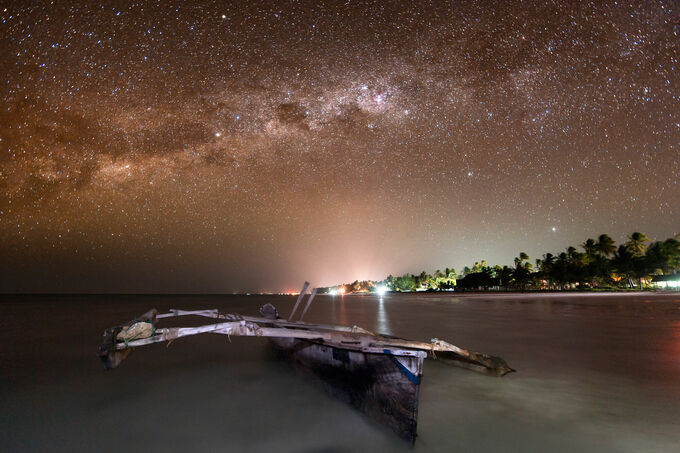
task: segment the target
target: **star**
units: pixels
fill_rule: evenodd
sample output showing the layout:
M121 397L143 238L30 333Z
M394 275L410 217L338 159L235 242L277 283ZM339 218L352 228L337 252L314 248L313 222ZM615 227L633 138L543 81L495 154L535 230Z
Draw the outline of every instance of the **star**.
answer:
M17 1L0 9L4 77L0 118L0 234L3 246L0 290L35 285L84 288L86 281L105 281L113 292L130 285L139 290L278 290L308 279L330 284L405 272L430 265L462 268L481 259L511 265L519 247L534 257L564 249L566 229L570 238L606 233L620 243L636 228L662 240L677 233L680 121L678 117L680 42L677 38L677 11L664 4L643 2L635 6L611 0L596 2L483 2L472 7L466 2L317 2L313 8L240 2L195 1L189 6L165 8L153 3L135 2L124 9L98 8L66 0L30 6ZM171 269L183 278L144 277L152 267L162 277ZM106 277L81 263L107 263ZM48 271L40 266L71 261L74 265ZM49 240L69 228L58 248Z

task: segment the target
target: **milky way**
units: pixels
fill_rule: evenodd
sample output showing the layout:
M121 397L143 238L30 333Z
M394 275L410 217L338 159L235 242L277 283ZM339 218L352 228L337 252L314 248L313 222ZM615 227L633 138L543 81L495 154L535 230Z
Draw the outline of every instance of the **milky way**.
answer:
M522 250L535 257L607 232L619 241L637 229L659 240L680 232L680 2L461 1L451 2L214 2L58 2L10 2L0 9L0 65L3 74L0 116L0 189L1 291L274 291L295 289L305 278L318 285L454 266L458 268L481 259L505 265Z

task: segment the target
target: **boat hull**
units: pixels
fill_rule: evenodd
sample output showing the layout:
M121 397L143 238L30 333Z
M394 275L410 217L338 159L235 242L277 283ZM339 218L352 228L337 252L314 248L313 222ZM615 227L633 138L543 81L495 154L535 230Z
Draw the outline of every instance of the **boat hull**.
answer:
M326 392L350 404L371 418L388 427L409 442L414 443L417 433L417 419L419 392L425 353L414 353L410 350L406 356L402 351L385 349L379 353L371 353L334 346L313 341L290 338L271 338L272 343L299 371L316 378Z

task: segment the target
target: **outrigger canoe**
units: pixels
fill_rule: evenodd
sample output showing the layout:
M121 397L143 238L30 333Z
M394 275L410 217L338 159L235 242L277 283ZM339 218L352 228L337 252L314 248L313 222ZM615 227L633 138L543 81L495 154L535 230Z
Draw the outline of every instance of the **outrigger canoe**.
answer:
M282 319L273 305L267 304L260 308L260 317L223 313L215 309L190 311L172 310L168 313L160 314L154 309L126 324L108 329L104 332L99 354L106 370L118 367L134 348L161 342L169 342L182 337L206 333L239 336L268 337L277 349L298 369L319 379L324 389L332 395L352 405L371 418L390 428L407 441L413 443L417 434L418 399L424 359L428 357L451 364L459 365L495 376L502 376L513 371L502 358L468 351L436 338L428 342L413 341L374 333L356 326L351 327L313 324L291 320L307 288L306 284L289 318ZM157 320L189 315L211 318L219 322L194 327L157 327ZM301 317L305 314L314 296L313 290Z

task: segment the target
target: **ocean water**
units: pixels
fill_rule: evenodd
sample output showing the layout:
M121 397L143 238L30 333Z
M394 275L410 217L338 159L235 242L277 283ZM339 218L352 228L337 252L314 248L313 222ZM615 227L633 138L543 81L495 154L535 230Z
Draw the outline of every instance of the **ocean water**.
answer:
M444 339L462 347L503 357L518 372L499 379L427 360L425 364L419 408L418 437L414 448L350 407L330 397L277 358L266 339L201 335L138 349L116 370L104 372L96 355L102 331L149 310L217 308L223 311L255 315L259 306L271 301L286 317L296 298L279 296L3 296L0 300L0 451L139 452L235 451L272 452L427 451L441 452L516 451L680 452L680 294L559 294L461 295L449 293L335 297L319 295L307 314L307 321L359 326L380 332L417 340ZM179 320L162 320L164 326L179 325ZM181 325L207 321L200 319L185 319Z

